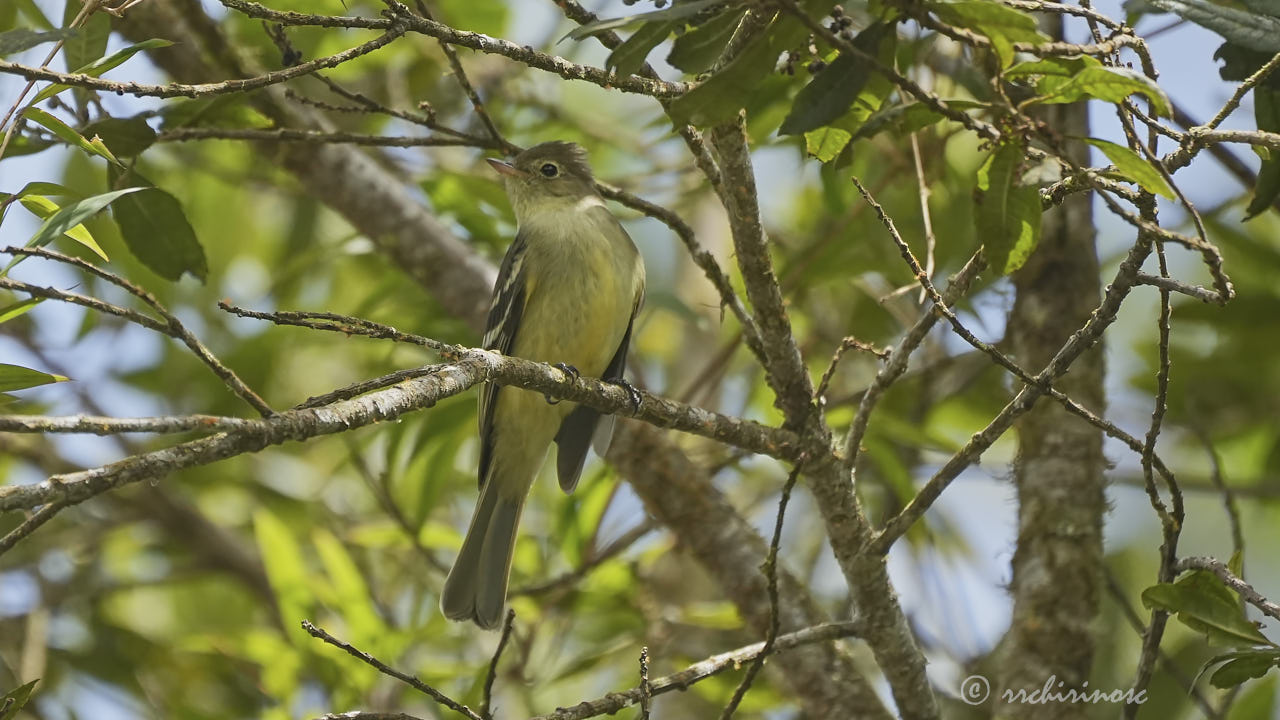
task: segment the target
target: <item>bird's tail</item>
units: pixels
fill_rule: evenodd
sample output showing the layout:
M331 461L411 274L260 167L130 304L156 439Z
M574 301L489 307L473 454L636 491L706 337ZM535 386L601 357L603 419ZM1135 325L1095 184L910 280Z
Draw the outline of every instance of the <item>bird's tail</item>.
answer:
M441 597L441 610L446 617L461 621L472 620L482 628L493 629L501 625L516 534L524 500L523 492L517 499L504 497L494 476L485 482L462 547L446 580Z

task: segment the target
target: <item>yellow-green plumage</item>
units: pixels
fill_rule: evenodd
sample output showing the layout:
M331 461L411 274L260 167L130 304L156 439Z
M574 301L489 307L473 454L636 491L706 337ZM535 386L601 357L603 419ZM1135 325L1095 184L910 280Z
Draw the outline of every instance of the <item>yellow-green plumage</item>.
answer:
M545 143L518 155L513 166L494 164L504 174L507 192L516 213L519 230L500 271L485 339L486 347L528 359L572 366L585 376L621 379L632 321L643 297L644 268L635 246L596 193L580 147L567 143ZM566 493L575 487L587 446L595 434L597 452L603 452L612 420L569 402L551 404L540 394L519 389L485 386L480 401L481 462L480 475L481 494L461 551L446 581L441 601L443 613L454 620L472 620L482 627L495 628L501 620L517 526L525 498L554 440L559 446L558 474Z

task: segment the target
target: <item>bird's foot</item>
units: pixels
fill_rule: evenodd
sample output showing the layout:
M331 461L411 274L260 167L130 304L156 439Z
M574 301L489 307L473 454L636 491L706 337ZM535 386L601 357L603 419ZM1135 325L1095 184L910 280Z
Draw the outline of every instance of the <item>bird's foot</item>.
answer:
M551 365L560 370L575 380L580 377L580 373L576 367L562 362ZM544 398L548 404L553 405L560 403L563 399L553 398L544 394Z
M627 392L631 402L633 414L638 412L640 408L642 400L641 392L624 378L619 378L606 381L621 388Z

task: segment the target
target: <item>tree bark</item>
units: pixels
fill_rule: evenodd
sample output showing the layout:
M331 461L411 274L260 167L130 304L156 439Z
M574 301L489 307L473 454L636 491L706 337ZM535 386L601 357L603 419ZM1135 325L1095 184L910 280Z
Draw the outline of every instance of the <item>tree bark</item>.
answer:
M1003 701L1004 691L1037 690L1052 680L1052 691L1080 689L1089 677L1095 646L1091 623L1097 614L1101 584L1103 515L1105 511L1101 431L1068 413L1059 403L1040 402L1017 423L1019 447L1014 473L1018 504L1018 532L1010 586L1013 602L1011 625L1002 643L996 692L997 716L1013 718L1085 718L1086 704L1064 702L1037 704ZM1015 274L1016 298L1010 317L1007 340L1024 368L1043 368L1076 329L1084 325L1100 298L1100 283L1090 196L1080 193L1044 215L1040 245L1026 265ZM1083 354L1055 386L1100 415L1105 405L1103 351L1100 344ZM1039 115L1058 136L1089 136L1087 104L1050 105ZM1077 164L1088 165L1088 149L1083 143L1073 142L1066 152ZM1041 24L1054 38L1062 38L1061 17L1053 15Z

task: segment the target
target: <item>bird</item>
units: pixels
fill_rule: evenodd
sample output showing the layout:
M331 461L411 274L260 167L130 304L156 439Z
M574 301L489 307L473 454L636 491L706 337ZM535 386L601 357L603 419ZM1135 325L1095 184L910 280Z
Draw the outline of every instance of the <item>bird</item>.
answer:
M635 319L644 301L645 265L634 243L597 191L584 149L572 142L554 141L536 145L517 154L511 163L488 159L501 178L517 221L517 233L502 261L492 297L483 340L484 348L520 358L554 364L571 375L582 374L625 386L635 400L636 393L623 377ZM529 491L553 442L558 446L556 468L560 489L570 494L578 483L589 446L603 457L612 435L614 417L577 403L555 401L536 392L487 382L479 392L479 496L465 538L441 592L441 612L454 621L471 621L485 630L501 624L519 520Z

